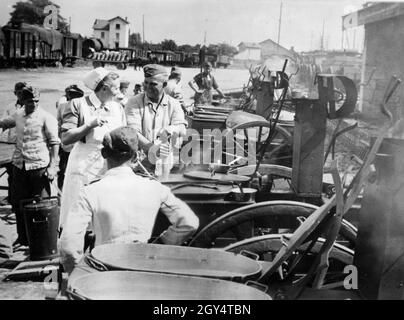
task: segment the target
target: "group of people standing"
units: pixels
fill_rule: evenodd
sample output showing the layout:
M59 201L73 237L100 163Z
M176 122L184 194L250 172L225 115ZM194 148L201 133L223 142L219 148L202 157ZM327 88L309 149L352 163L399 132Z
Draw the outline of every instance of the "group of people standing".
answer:
M180 86L181 71L174 66L169 75L165 67L158 65L147 65L143 67L144 73L143 88L135 87L135 95L129 98L124 95L129 83L120 80L119 74L101 68L94 69L85 76L83 83L92 92L87 95L75 84L65 89L65 98L58 102L57 119L40 107L40 92L25 83L16 83L15 92L17 97L16 112L0 121L0 129L15 128L16 144L10 175L10 201L16 215L18 238L15 245L28 246L27 232L20 206L20 201L38 195L45 197L50 195L50 182L58 176L58 185L62 188L60 214L60 252L66 271L71 272L83 254L85 233L91 231L95 233L96 245L103 243L145 241L150 239L156 215L160 209L168 218L172 225L155 240L160 243L180 244L195 232L199 224L198 218L186 204L174 196L169 189L158 182L135 174L136 163L143 162L142 168L153 168L154 160L171 153L171 144L167 139L162 142L161 137L178 138L184 135L187 123L184 115L183 98ZM199 74L194 80L198 86L198 90L208 90L213 87L221 94L213 77L208 76L204 81ZM57 164L59 159L60 170L58 175Z

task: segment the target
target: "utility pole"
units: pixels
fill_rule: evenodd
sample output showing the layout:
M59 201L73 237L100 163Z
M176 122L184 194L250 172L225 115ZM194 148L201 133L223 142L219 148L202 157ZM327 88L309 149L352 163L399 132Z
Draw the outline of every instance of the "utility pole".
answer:
M325 24L325 20L323 20L323 25L321 38L320 47L321 51L324 51L324 32Z
M279 46L280 38L281 26L282 10L283 3L281 0L280 9L279 21L278 28L278 36L277 43Z
M144 19L144 13L143 15L143 45L145 42L145 34Z
M71 33L71 15L69 18L69 33Z
M204 39L204 46L206 46L206 41L207 33L206 26L207 28L207 23L208 19L205 19L205 24Z

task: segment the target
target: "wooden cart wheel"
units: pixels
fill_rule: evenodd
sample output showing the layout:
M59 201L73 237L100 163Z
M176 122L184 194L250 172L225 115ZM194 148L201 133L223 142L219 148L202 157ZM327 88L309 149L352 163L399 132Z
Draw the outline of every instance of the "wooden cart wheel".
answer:
M290 233L295 231L305 219L315 211L318 207L307 203L292 201L267 201L246 206L233 210L219 217L207 225L194 236L188 243L189 246L206 248L219 247L224 247L232 243L257 236L269 234ZM347 221L343 220L338 241L350 248L354 248L356 239L357 229Z
M279 273L275 276L269 284L273 285L272 281L279 282L284 282L289 284L307 273L313 263L315 258L326 241L322 238L319 238L310 249L308 243L301 245L287 261L282 266L282 277L285 279L281 279ZM283 246L283 242L289 240L292 234L271 234L247 239L232 244L222 249L230 252L239 253L243 251L251 252L259 256L259 260L263 261L272 262L276 255ZM335 243L330 252L329 259L329 267L325 282L326 286L332 286L333 283L340 283L347 276L343 272L346 265L353 265L354 251L342 245ZM293 270L289 269L294 260L298 259L299 254L301 259Z
M226 140L233 139L235 148L227 148L225 151L232 154L240 154L242 151L244 157L248 157L249 148L251 151L251 144L255 145L256 159L257 159L260 152L263 147L270 130L270 123L267 121L252 121L250 122L237 125L227 132L224 138ZM281 164L287 166L292 166L292 146L293 142L292 135L286 129L279 125L274 128L276 132L270 144L266 148L263 159L261 163L272 164ZM239 144L241 140L244 144L243 145Z

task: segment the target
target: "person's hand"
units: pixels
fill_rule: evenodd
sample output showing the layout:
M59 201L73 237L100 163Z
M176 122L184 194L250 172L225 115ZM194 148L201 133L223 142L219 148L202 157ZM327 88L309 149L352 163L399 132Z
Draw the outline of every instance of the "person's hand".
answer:
M202 94L206 91L203 89L198 89L196 92L197 93Z
M93 119L89 125L91 129L95 128L99 126L101 127L102 126L108 122L108 121L100 116L97 116L97 117Z
M56 178L57 174L57 169L56 165L51 164L47 167L46 172L46 174L48 178L48 180L52 181Z

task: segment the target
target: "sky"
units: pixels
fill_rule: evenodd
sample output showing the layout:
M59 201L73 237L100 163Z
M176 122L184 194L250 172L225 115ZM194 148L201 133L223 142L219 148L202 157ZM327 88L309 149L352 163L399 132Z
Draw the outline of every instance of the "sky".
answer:
M52 0L60 6L60 14L71 21L72 25L71 31L87 36L92 36L92 26L95 19L110 19L116 16L126 17L130 23L131 32L143 33L142 21L144 16L144 29L146 41L156 43L166 39L173 39L178 45L185 44L204 44L204 36L206 31L206 44L226 43L235 46L241 42L260 42L269 38L277 42L281 2L282 2L282 14L279 43L289 49L292 45L296 51L305 51L319 48L322 31L324 23L324 45L328 49L354 48L360 50L363 44L363 27L352 28L343 37L342 30L342 15L360 9L366 1L362 0ZM0 0L0 25L7 24L15 0Z

